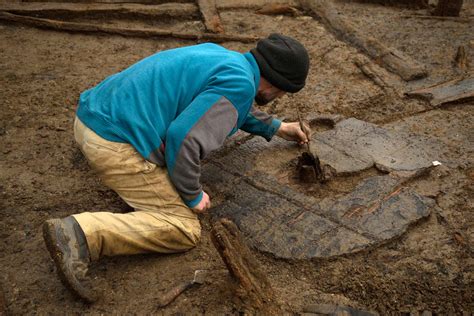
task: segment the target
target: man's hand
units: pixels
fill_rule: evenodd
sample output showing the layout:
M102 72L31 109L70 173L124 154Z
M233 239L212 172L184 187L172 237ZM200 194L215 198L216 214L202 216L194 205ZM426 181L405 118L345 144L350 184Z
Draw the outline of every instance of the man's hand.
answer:
M192 208L192 210L196 213L203 213L211 207L211 202L209 197L207 193L203 191L203 196L199 204Z
M306 132L301 129L299 122L295 122L289 123L282 122L280 127L277 132L276 135L287 140L294 141L298 142L298 144L302 145L309 142L307 135L311 135L311 131L310 127L306 124L304 124L304 128Z

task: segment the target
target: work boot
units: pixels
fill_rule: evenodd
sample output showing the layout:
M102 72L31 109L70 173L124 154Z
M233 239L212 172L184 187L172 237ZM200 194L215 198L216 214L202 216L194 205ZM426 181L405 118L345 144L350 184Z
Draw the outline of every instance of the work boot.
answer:
M56 266L59 277L64 285L75 294L89 303L95 302L98 298L98 293L93 289L89 280L86 275L90 261L90 256L85 236L77 221L71 216L61 219L51 219L46 221L43 225L43 236L48 250Z

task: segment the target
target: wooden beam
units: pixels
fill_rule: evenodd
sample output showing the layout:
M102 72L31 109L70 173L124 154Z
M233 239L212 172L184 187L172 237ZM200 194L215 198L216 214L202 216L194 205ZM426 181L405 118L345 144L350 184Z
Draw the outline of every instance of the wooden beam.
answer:
M218 12L216 6L216 0L198 0L199 9L202 15L207 31L214 33L224 33L224 29Z
M468 55L464 46L460 45L457 50L453 61L453 65L456 71L459 72L466 72L469 68L469 60Z
M263 6L255 12L258 14L267 15L284 15L297 16L301 15L301 12L300 12L294 7L287 4L275 3L271 3Z
M197 18L199 15L198 7L192 3L170 3L158 5L128 4L105 4L95 3L91 4L85 3L2 3L0 6L0 11L6 11L12 13L21 15L52 16L56 17L61 16L74 16L95 15L99 14L129 17L140 17L153 18L160 17L183 18Z
M128 3L152 4L162 4L170 2L169 0L69 0L66 2L73 3L103 3L107 4ZM42 3L53 2L58 3L65 2L65 0L21 0L21 2L35 2ZM173 2L178 3L189 3L193 1L188 0L173 0Z
M474 77L465 78L457 79L445 82L429 87L405 93L407 96L420 98L425 100L429 102L432 106L437 106L441 105L445 103L459 101L474 98Z
M1 282L0 285L0 315L8 315L7 311L7 307L5 298L4 293Z
M370 57L374 59L374 61L393 73L395 73L405 80L408 81L422 78L427 76L427 72L424 66L419 63L395 48L389 47L379 42L378 40L363 33L339 14L333 6L331 2L327 0L301 0L302 6L312 11L315 15L319 17L328 30L334 34L341 40L355 47Z
M224 9L234 9L239 8L254 9L258 9L266 5L270 4L283 3L287 4L291 6L299 6L299 0L220 0L216 2L217 8L221 10Z
M228 219L221 219L212 225L211 240L227 267L234 281L235 291L236 295L239 300L237 303L245 309L245 314L254 315L280 315L284 314L279 304L276 299L274 292L266 276L260 267L254 255L246 245L237 226Z
M464 23L473 23L474 19L467 17L463 18L459 17L445 16L436 16L426 15L413 14L409 15L403 15L399 17L404 18L406 18L404 19L411 18L421 19L430 20L449 21L453 22Z
M436 8L433 13L434 15L439 16L447 16L458 17L460 13L463 4L463 0L439 0Z
M298 0L220 0L215 2L218 9L226 9L243 8L256 9L266 4L273 3L286 3L293 6L300 4ZM99 3L110 4L129 3L133 3L148 4L153 5L169 3L171 0L68 0L69 3ZM33 2L44 3L53 2L58 3L65 2L65 0L20 0L24 3L29 2ZM178 3L192 3L195 1L187 0L174 0L171 2Z
M216 42L217 43L231 41L237 41L245 43L254 43L260 39L256 36L249 36L237 34L222 34L204 33L200 34L190 33L183 33L157 29L125 28L112 27L86 23L66 22L54 20L17 15L6 12L0 12L0 20L23 24L39 28L80 33L98 33L119 35L129 37L154 38L152 37L175 38L187 40Z
M354 60L354 64L359 68L361 72L375 84L381 88L382 90L386 91L386 89L390 87L387 81L385 74L382 73L383 69L377 66L373 63L370 61L363 60L360 58L355 58Z

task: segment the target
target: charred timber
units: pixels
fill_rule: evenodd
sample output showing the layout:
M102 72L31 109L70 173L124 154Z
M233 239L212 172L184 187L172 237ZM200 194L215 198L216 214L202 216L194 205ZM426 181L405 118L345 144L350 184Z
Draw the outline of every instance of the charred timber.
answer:
M375 69L375 65L370 62L366 62L361 59L355 58L354 63L360 70L364 75L372 81L383 90L385 91L386 90L388 85L387 84L385 79L381 72L376 68Z
M213 226L211 233L211 240L227 267L234 281L235 291L237 297L239 301L237 302L249 315L282 315L282 310L275 297L274 292L266 276L261 269L253 254L246 245L240 232L236 225L231 221L227 219L219 219Z
M469 68L469 62L468 55L464 46L459 46L457 50L453 61L453 65L456 71L461 72L466 72Z
M199 17L199 11L197 5L190 3L170 3L158 5L128 4L100 4L96 3L92 4L82 3L14 3L9 4L0 4L0 11L5 11L11 13L22 15L33 15L37 17L65 17L88 16L126 17L127 18L135 17L142 18L154 18L161 17L190 19Z
M209 32L216 33L224 33L224 29L219 15L216 6L216 0L198 0L198 5L204 21L206 28Z
M449 21L453 22L466 23L473 23L474 19L467 17L466 18L447 16L439 16L425 15L413 14L411 15L403 15L399 17L404 18L406 18L404 19L411 18L421 19L430 20Z
M467 78L462 78L449 81L445 82L429 87L405 93L407 96L419 98L427 101L433 106L438 106L446 103L455 102L466 100L470 100L474 99L474 77Z
M66 22L55 20L46 19L17 15L6 12L0 12L0 20L23 24L39 28L80 33L96 33L120 35L127 37L153 38L155 37L170 38L174 38L204 42L215 42L217 43L231 41L237 41L245 43L253 43L258 41L259 37L233 34L222 34L204 33L200 34L175 32L171 31L155 29L125 28L112 27L86 23Z
M66 2L72 3L103 3L107 4L128 3L152 4L162 4L170 2L169 0L70 0ZM43 3L47 2L51 2L60 3L65 2L64 0L21 0L21 2L41 2ZM173 2L178 3L191 3L194 1L184 0L173 0Z
M285 0L287 1L279 0L220 0L216 3L218 9L237 9L241 8L250 9L258 9L264 6L275 4L280 4L284 3L290 6L299 6L299 0Z
M439 0L436 8L433 13L434 15L439 16L447 16L458 17L462 8L463 0Z
M425 67L414 60L397 49L386 46L374 38L362 33L354 26L339 14L329 1L325 0L301 0L302 6L312 11L315 15L319 17L325 26L341 40L355 47L369 56L386 69L398 75L406 81L423 78L428 75Z
M391 6L405 6L410 8L417 9L428 8L429 4L428 5L428 0L356 0L356 2L367 3L372 3Z
M7 311L7 307L5 297L3 288L1 282L0 284L0 316L4 315L4 316L8 315Z
M281 15L298 16L302 14L294 7L287 4L275 3L271 3L263 6L255 12L258 14L267 15Z
M256 9L264 5L271 3L279 3L284 2L290 5L294 5L298 4L298 0L289 0L285 1L277 0L220 0L216 2L218 10L219 9L248 8L252 9ZM68 3L83 3L90 4L99 3L111 5L123 3L134 3L141 4L154 5L170 3L186 3L193 4L196 2L192 0L172 0L174 1L166 0L69 0ZM18 2L26 3L30 2L43 3L62 3L66 0L22 0Z

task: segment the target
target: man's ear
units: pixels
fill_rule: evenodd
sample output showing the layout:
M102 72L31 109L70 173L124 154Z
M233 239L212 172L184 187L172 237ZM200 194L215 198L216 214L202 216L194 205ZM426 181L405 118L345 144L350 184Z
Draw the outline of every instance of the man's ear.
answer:
M263 90L273 87L274 86L263 77L261 75L259 85L258 91Z

